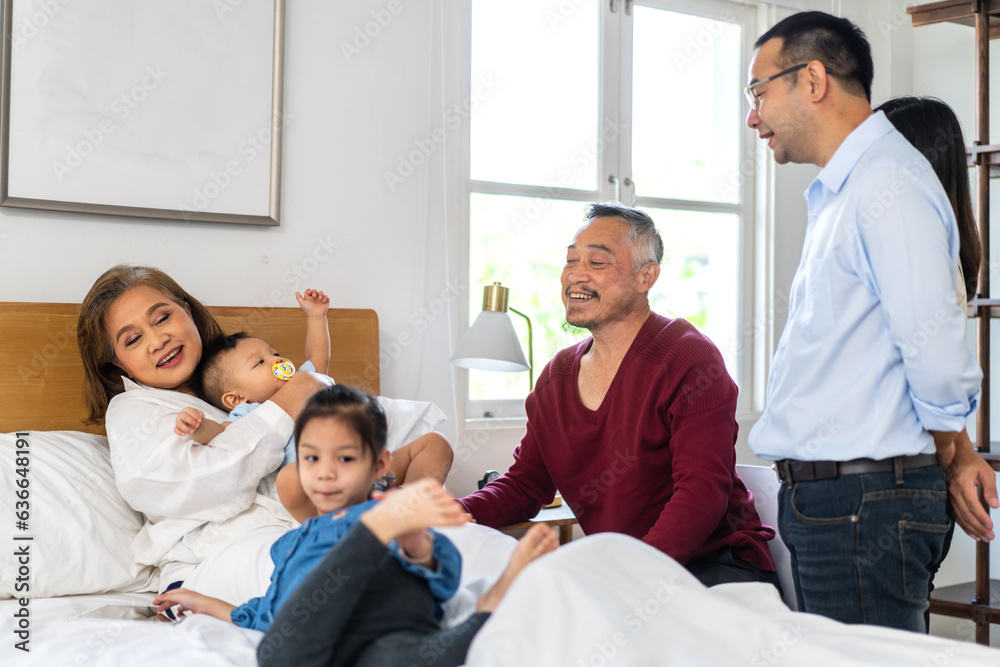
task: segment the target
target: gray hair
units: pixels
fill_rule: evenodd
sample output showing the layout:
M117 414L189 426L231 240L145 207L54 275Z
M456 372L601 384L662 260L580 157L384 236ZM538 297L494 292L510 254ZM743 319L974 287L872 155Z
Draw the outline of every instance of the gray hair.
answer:
M587 205L584 215L585 224L599 217L608 217L615 218L629 225L627 240L631 248L633 256L633 272L637 273L646 264L650 262L661 263L663 255L663 243L651 217L643 211L625 206L617 201L608 201L601 203L592 203Z

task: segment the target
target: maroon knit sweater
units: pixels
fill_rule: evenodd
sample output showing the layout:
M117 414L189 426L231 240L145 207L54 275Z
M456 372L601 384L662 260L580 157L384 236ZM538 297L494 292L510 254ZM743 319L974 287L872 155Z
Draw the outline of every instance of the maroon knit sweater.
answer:
M528 427L508 472L481 490L460 500L480 524L497 527L527 519L551 502L557 488L574 511L584 533L617 532L632 535L683 563L730 546L744 559L772 572L776 569L765 541L774 537L774 530L761 524L748 491L735 472L736 406L737 390L715 345L684 319L668 319L652 312L637 334L599 408L592 412L581 403L577 386L581 358L593 339L563 350L545 367L526 403Z

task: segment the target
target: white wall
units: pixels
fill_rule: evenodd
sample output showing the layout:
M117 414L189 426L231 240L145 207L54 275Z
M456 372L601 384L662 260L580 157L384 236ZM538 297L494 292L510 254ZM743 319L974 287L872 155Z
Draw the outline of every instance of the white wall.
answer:
M252 305L277 300L277 305L294 306L293 290L309 285L328 291L335 307L370 307L378 311L383 338L401 328L418 304L415 271L421 263L419 228L408 223L415 210L423 211L425 194L415 178L390 193L382 176L418 136L426 136L431 14L429 3L402 2L402 11L349 63L338 44L355 40L355 31L372 20L371 12L386 8L386 0L348 3L300 0L288 4L285 53L285 129L282 218L280 228L143 220L3 208L0 212L0 300L79 302L96 276L116 262L147 263L161 267L207 304ZM405 395L403 364L390 364L383 371L383 390Z

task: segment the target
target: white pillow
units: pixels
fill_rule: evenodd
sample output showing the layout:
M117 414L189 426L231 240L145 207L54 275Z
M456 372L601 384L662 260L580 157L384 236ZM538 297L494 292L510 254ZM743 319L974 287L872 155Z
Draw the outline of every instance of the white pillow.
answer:
M143 516L132 509L118 493L113 476L107 439L102 436L70 431L29 431L18 434L0 434L0 534L4 548L0 550L0 597L48 597L79 594L154 591L158 582L153 567L140 567L133 559L131 544L144 523ZM29 571L30 590L23 590L25 580L17 581L22 566ZM28 555L18 558L16 550L28 549ZM27 490L27 506L18 504ZM23 519L28 528L22 531L17 524ZM31 536L31 540L13 539Z
M386 450L393 452L419 437L437 430L446 420L446 415L434 403L401 399L393 399L378 395L377 400L383 408L386 416L388 428Z

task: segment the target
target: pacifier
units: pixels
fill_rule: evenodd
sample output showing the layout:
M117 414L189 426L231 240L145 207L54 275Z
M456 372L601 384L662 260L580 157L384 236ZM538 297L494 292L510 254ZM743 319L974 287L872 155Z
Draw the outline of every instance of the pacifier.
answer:
M295 374L296 370L294 366L291 362L286 361L282 362L275 362L272 366L272 371L279 380L288 381Z

